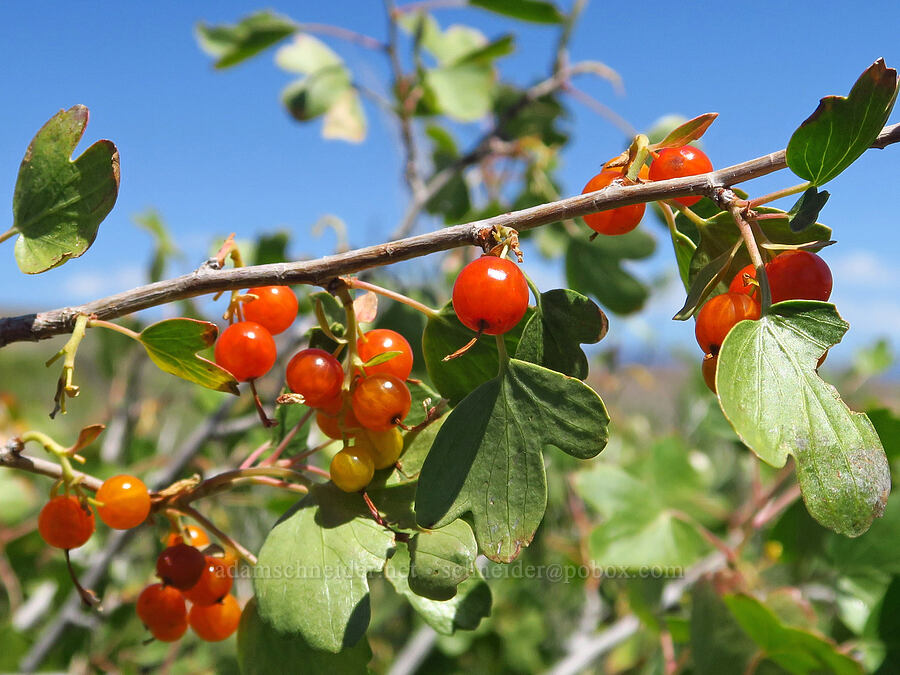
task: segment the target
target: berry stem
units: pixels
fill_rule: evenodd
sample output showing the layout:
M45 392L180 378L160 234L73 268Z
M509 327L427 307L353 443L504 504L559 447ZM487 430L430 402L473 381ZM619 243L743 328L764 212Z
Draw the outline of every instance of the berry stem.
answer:
M184 505L176 507L181 513L191 518L195 521L202 527L222 542L233 549L247 562L252 565L256 565L257 559L255 555L238 542L218 528L208 519L191 506Z
M330 324L328 318L325 314L323 305L319 299L317 298L315 303L314 310L318 323L319 327L327 337L338 344L338 352L342 349L343 345L347 342L347 339L338 337L334 335L330 328ZM334 355L337 359L337 354Z
M270 428L278 424L276 420L269 418L264 408L257 391L254 379L250 379L249 383L257 413L264 427Z
M9 239L18 234L18 230L14 227L12 227L0 235L0 243L1 243Z
M702 218L691 209L690 208L672 200L666 200L660 204L666 204L676 209L686 217L699 228L702 229L707 225L706 219Z
M284 436L272 453L272 454L260 463L261 466L273 465L279 458L283 452L299 431L306 423L314 413L314 409L310 408Z
M342 281L350 288L363 290L367 290L407 305L431 318L438 317L439 311L398 292L393 291L371 283L363 281L355 277L341 277Z
M111 322L97 319L89 319L87 323L87 327L100 327L115 331L132 339L140 342L140 334L125 327Z
M50 414L52 420L60 410L65 415L65 398L78 396L79 387L73 384L73 380L76 352L85 334L89 318L87 314L78 314L71 336L63 348L44 364L49 368L59 357L64 356L62 372L57 384L57 389L54 399L54 407Z
M785 197L804 192L812 186L811 182L807 182L777 191L749 200L748 207L752 209L756 207Z
M347 357L344 380L342 388L343 392L349 392L353 381L354 372L357 366L362 365L358 356L356 336L358 332L358 327L355 310L352 297L346 284L342 284L337 293L345 309L346 323L345 335L349 336L346 344L347 348Z

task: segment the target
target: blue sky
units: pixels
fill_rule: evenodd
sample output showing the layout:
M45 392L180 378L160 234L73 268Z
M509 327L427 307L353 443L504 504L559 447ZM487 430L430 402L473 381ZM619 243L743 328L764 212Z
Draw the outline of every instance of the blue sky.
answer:
M192 28L198 20L230 23L262 5L227 0L215 3L157 2L151 10L141 3L0 3L0 80L7 108L0 134L0 202L10 205L19 163L32 134L57 110L82 102L92 110L85 141L109 137L120 147L122 191L93 248L81 258L36 278L20 275L12 259L12 241L0 246L0 306L32 311L75 303L124 290L141 282L150 239L130 218L150 206L160 209L189 259L178 272L190 270L206 257L212 236L234 231L244 237L287 227L299 238L294 253L325 254L335 243L329 234L318 240L309 234L310 225L327 213L346 221L353 246L380 242L399 220L406 202L397 129L369 105L370 135L362 146L321 140L319 123L298 125L280 108L279 93L292 77L274 66L272 52L231 70L217 73L195 42ZM595 0L586 10L572 42L572 58L602 60L621 74L627 93L618 97L607 82L581 79L579 85L641 129L665 114L721 113L704 140L715 166L724 166L780 149L824 94L846 94L860 72L880 56L892 67L900 65L894 2L871 2L852 8L844 2L772 3L611 3ZM886 334L900 348L900 306L893 281L900 244L895 206L900 147L870 153L829 185L832 197L822 216L839 243L825 253L835 275L834 301L853 327L846 341L853 348ZM448 10L437 13L439 23L470 22L491 37L514 28L519 34L517 53L504 60L503 70L524 85L546 74L556 29L515 23L483 12ZM564 155L560 174L565 194L576 194L604 160L622 148L622 133L577 102L571 102L574 142ZM654 350L693 342L692 326L668 321L683 299L675 288L656 294L640 318L613 322L612 341ZM380 1L347 0L327 3L268 3L269 7L299 21L336 23L382 38L386 32ZM380 56L328 39L362 81L374 86L387 72ZM671 249L662 245L653 260L632 267L649 280L673 268ZM751 184L756 195L797 182L785 174ZM560 277L550 266L539 273L550 282ZM437 227L425 220L418 231Z

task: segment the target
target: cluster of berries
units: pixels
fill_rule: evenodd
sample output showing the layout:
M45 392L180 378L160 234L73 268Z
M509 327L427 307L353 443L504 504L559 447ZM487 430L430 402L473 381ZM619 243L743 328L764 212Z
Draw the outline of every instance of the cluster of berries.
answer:
M207 555L202 549L210 545L208 535L197 527L189 526L185 532L191 543L187 544L181 534L171 533L167 540L167 546L157 558L156 572L161 581L147 586L140 594L136 608L137 614L155 639L165 642L174 642L181 638L189 626L203 640L211 642L224 640L236 631L240 620L241 608L236 598L230 594L237 560L227 549L222 556ZM188 611L188 601L192 604Z
M403 449L403 438L397 426L405 419L411 408L411 395L406 383L413 368L413 354L408 342L401 334L389 329L374 329L362 334L357 341L356 352L363 364L351 382L349 391L344 390L345 373L342 365L333 355L321 349L307 348L294 355L287 366L286 379L289 390L303 396L306 404L316 410L316 422L323 434L332 439L344 440L346 446L333 457L330 467L332 482L343 491L354 492L364 489L372 479L375 470L395 465Z
M760 316L759 286L756 277L756 268L751 264L739 271L731 281L728 292L710 298L697 314L695 332L697 340L705 355L701 366L705 382L712 391L716 391L715 379L719 349L723 341L734 325L743 320L757 320ZM824 260L814 253L803 250L794 250L780 253L764 266L769 284L772 303L797 299L827 301L831 295L833 281L831 272ZM824 360L824 354L817 366Z
M641 167L638 176L640 180L658 181L707 173L713 170L712 163L702 151L689 145L678 147L665 148L658 151L649 167L645 165ZM641 221L647 206L643 203L638 203L583 216L585 223L596 232L606 235L620 235L632 231ZM584 188L583 194L599 190L608 186L615 180L620 179L627 185L626 168L606 168L591 179ZM699 196L677 198L673 200L685 206L690 206L701 200Z
M266 375L275 363L277 352L273 336L285 331L293 324L298 312L298 300L292 289L286 286L266 286L249 289L248 293L256 297L241 304L244 320L229 325L221 334L216 342L214 354L216 363L230 372L240 382L250 381Z
M89 540L95 529L94 513L87 499L66 494L53 497L41 510L38 521L39 534L49 546L68 550L80 547ZM97 491L95 500L98 514L103 522L114 529L130 529L143 523L150 513L151 501L149 492L145 484L135 476L119 475L106 480Z

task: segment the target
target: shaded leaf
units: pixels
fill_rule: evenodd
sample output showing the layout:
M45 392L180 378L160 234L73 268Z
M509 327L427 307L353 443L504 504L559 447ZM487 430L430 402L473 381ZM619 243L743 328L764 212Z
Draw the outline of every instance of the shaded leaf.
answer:
M820 380L815 370L816 360L828 349L839 342L848 327L831 304L809 301L789 301L772 306L770 313L757 321L743 321L734 327L724 341L719 357L716 382L722 410L743 442L765 461L775 467L783 466L789 454L795 458L800 486L809 512L820 523L842 534L857 536L866 531L874 518L882 515L890 488L890 471L881 443L869 419L863 414L850 411L833 387Z
M722 673L743 673L757 651L756 645L742 629L715 590L710 580L702 580L694 586L691 596L690 633L691 652L695 675L718 675Z
M416 594L435 600L447 600L456 595L458 586L472 574L478 550L474 535L470 526L464 520L456 520L441 528L420 532L411 538L408 546L410 557L409 586Z
M815 222L819 213L826 203L830 195L827 191L818 192L815 187L810 187L801 196L788 213L790 226L792 231L797 232L804 230Z
M475 574L460 584L456 595L451 599L444 601L432 600L415 593L410 589L408 579L410 568L409 552L405 546L399 545L396 552L390 559L385 568L385 575L398 593L404 596L426 623L443 635L451 635L457 630L473 630L477 628L482 619L490 615L492 602L490 589L477 570Z
M690 290L690 266L696 247L693 241L686 235L676 230L672 235L672 241L679 273L679 277L686 291Z
M299 634L312 648L337 653L357 643L368 627L370 612L367 573L381 571L393 544L393 535L372 520L360 495L344 493L330 483L313 487L310 494L284 515L269 533L260 551L257 570L270 570L254 576L254 587L258 601L260 617L276 631L289 635Z
M40 273L64 263L68 259L81 256L95 240L99 226L116 202L119 186L119 156L115 145L106 139L95 142L74 161L70 159L84 133L89 117L88 107L77 105L53 116L37 133L30 143L20 166L13 198L13 227L20 235L15 243L14 254L20 270L28 274Z
M641 308L649 295L649 290L644 284L624 269L622 264L624 260L645 258L650 256L655 248L655 242L651 236L639 230L634 230L628 234L612 237L599 237L590 243L574 238L570 240L566 254L566 276L568 285L593 296L607 309L618 314L629 314Z
M897 97L898 86L896 69L886 67L883 59L879 59L864 71L853 86L848 96L829 96L822 99L814 112L793 134L788 144L786 158L788 166L795 174L817 186L824 185L853 163L874 141L886 123Z
M283 262L288 259L288 254L287 250L289 242L289 234L285 231L281 231L269 234L263 234L258 237L256 244L253 260L253 265L259 265Z
M430 379L441 395L449 400L451 406L455 405L478 386L496 376L499 365L499 357L494 336L482 335L472 347L462 355L450 361L443 361L444 357L455 352L476 335L458 320L451 303L446 303L437 316L428 318L422 339L425 361ZM518 325L503 336L509 353L515 354L520 336L529 319L529 312Z
M600 308L591 300L578 292L567 289L555 289L541 294L539 306L529 320L524 329L516 351L516 357L582 380L588 376L588 360L581 348L580 344L594 344L604 337L608 328L608 320Z
M563 23L564 17L553 3L536 0L469 0L470 5L525 21L537 23L554 24Z
M215 67L221 69L236 65L256 55L294 33L297 28L296 24L287 18L269 11L261 11L250 15L233 25L207 25L201 22L196 26L196 35L201 48L216 59Z
M701 138L718 116L718 113L705 113L683 123L678 126L667 134L661 141L654 143L650 146L650 150L658 150L671 147L679 147Z
M900 418L893 414L893 412L885 408L868 409L866 413L872 423L882 442L887 457L892 461L900 456Z
M140 334L140 340L152 361L163 371L210 389L239 394L236 380L227 370L196 354L210 346L217 340L218 326L209 322L185 318L176 318L157 322L144 329Z
M825 551L833 566L844 574L858 576L869 576L875 574L880 574L900 576L900 505L896 499L888 501L883 517L873 522L870 530L857 539L851 540L833 535L825 541Z
M546 508L547 488L542 451L545 446L553 446L575 457L583 459L595 456L606 446L608 415L600 397L580 381L529 363L511 359L501 376L486 382L467 397L452 411L438 433L420 474L416 500L416 517L420 525L432 528L445 526L468 511L473 514L475 535L482 553L499 563L513 560L530 542Z
M256 598L251 598L244 607L237 633L237 651L241 674L246 675L272 675L296 672L298 665L302 663L303 673L311 675L333 675L337 673L349 675L364 675L369 672L367 666L373 654L367 640L361 640L355 645L336 654L314 649L298 634L282 634L260 617Z
M839 652L835 644L810 632L784 625L774 613L757 600L747 595L738 594L723 596L724 602L742 629L760 648L770 660L791 672L799 675L826 672L838 675L857 675L863 672L861 665L848 656Z

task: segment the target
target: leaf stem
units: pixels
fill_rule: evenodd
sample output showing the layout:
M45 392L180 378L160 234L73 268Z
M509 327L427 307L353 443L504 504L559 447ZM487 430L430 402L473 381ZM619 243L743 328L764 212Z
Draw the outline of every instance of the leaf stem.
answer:
M499 358L499 367L498 376L502 377L506 370L509 360L504 337L503 335L495 335Z
M57 384L57 389L54 400L55 405L50 414L51 420L60 411L65 414L65 397L76 397L79 392L79 387L73 384L73 380L76 352L85 334L89 318L87 314L78 314L71 336L64 347L46 362L46 367L52 365L60 356L64 356L63 369Z
M117 324L99 319L89 319L87 323L87 327L100 327L109 329L119 333L139 342L141 339L139 333Z
M208 519L191 506L184 505L176 507L177 510L196 521L200 525L223 543L232 548L247 562L252 565L256 565L257 559L255 555L238 542L217 527Z
M0 243L1 243L11 238L16 235L18 231L15 227L11 227L11 228L1 234L0 235Z
M751 209L756 207L785 197L804 192L812 186L811 182L807 182L777 191L749 200L748 205Z
M696 213L690 208L672 200L667 200L660 202L675 208L692 222L700 229L706 227L707 221Z
M436 318L439 314L439 310L427 306L403 294L368 282L363 281L355 277L341 277L342 281L350 288L370 291L383 296L402 303L424 314L429 318Z
M357 342L356 337L358 328L353 300L348 286L343 283L337 293L345 309L346 323L346 328L345 333L348 337L347 344L347 359L344 382L342 388L344 392L349 392L353 379L355 368L362 363L356 363L360 360L357 353Z

